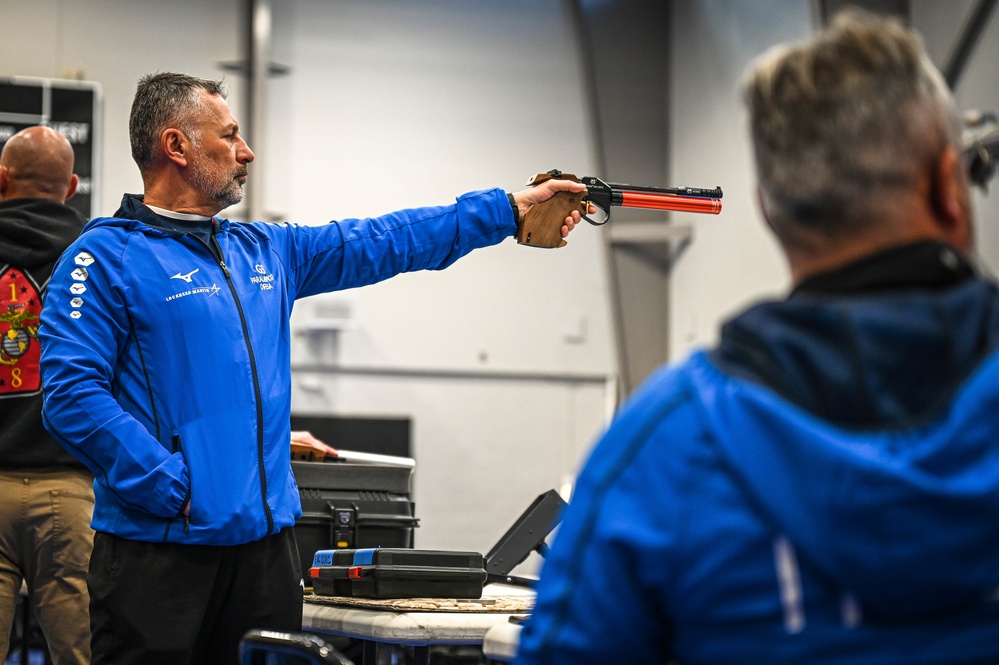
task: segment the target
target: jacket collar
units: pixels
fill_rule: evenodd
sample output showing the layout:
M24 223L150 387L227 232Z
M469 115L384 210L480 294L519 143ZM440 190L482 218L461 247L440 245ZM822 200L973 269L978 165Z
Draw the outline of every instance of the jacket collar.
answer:
M190 233L201 236L207 236L211 234L213 229L218 232L223 229L227 222L216 217L212 217L210 226L201 221L188 221L165 217L158 214L152 210L143 203L143 196L138 194L124 194L120 208L115 212L114 217L139 221L147 225L170 234L179 235Z
M923 241L886 250L864 258L837 269L806 278L791 291L790 298L806 295L856 295L915 288L946 288L976 276L976 269L962 254L949 245L934 241Z

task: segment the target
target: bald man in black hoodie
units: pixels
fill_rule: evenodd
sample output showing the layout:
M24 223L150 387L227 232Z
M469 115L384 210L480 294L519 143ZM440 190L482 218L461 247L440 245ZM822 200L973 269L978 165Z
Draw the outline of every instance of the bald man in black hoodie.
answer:
M48 127L36 126L22 130L8 140L0 154L0 659L7 654L17 594L25 581L31 606L45 635L54 664L90 662L89 596L86 581L93 538L90 526L94 497L90 472L48 435L42 424L42 400L37 333L42 300L55 261L79 234L87 220L64 202L75 193L79 178L73 173L74 154L66 138Z

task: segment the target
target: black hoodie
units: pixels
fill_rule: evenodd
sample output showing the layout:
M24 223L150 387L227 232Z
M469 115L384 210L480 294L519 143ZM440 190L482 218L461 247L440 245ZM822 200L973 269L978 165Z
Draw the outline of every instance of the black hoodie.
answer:
M37 336L41 301L54 264L61 254L78 236L86 221L80 213L66 205L40 198L18 198L0 202L0 470L83 466L46 433L41 420L42 398L38 365L39 343ZM73 294L59 294L59 297L73 298Z

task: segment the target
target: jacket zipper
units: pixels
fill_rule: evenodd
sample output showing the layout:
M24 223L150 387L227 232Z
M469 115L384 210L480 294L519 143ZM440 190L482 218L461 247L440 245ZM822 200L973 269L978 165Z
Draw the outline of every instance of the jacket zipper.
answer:
M264 458L264 435L263 410L257 366L244 311L236 289L224 260L224 256L216 237L216 222L213 217L210 239L210 244L197 236L193 236L207 248L222 270L238 311L244 339L250 362L256 405L257 431L258 473L260 479L262 504L267 523L267 534L271 533L274 527L272 514L267 501L267 485Z
M187 461L179 434L174 434L171 440L173 453L180 452L185 461ZM189 481L189 486L186 494L183 500L182 506L186 505L191 501L193 490L193 484ZM185 534L189 533L190 525L190 517L188 513L187 515L182 515L184 523L184 528L183 530ZM168 542L169 533L173 524L173 519L167 523L164 534L163 542Z
M189 487L184 499L184 504L188 508L187 512L184 516L184 532L185 534L189 533L190 523L190 501L192 500L193 490L193 478L189 478ZM175 452L180 452L186 463L187 460L179 434L173 436L173 446Z

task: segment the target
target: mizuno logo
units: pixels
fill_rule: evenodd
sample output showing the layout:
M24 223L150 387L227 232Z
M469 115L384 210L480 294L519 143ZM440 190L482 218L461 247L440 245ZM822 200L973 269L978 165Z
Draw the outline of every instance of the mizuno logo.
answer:
M192 276L201 269L196 269L186 274L179 273L171 277L171 279L179 279L183 280L188 283L192 283Z

